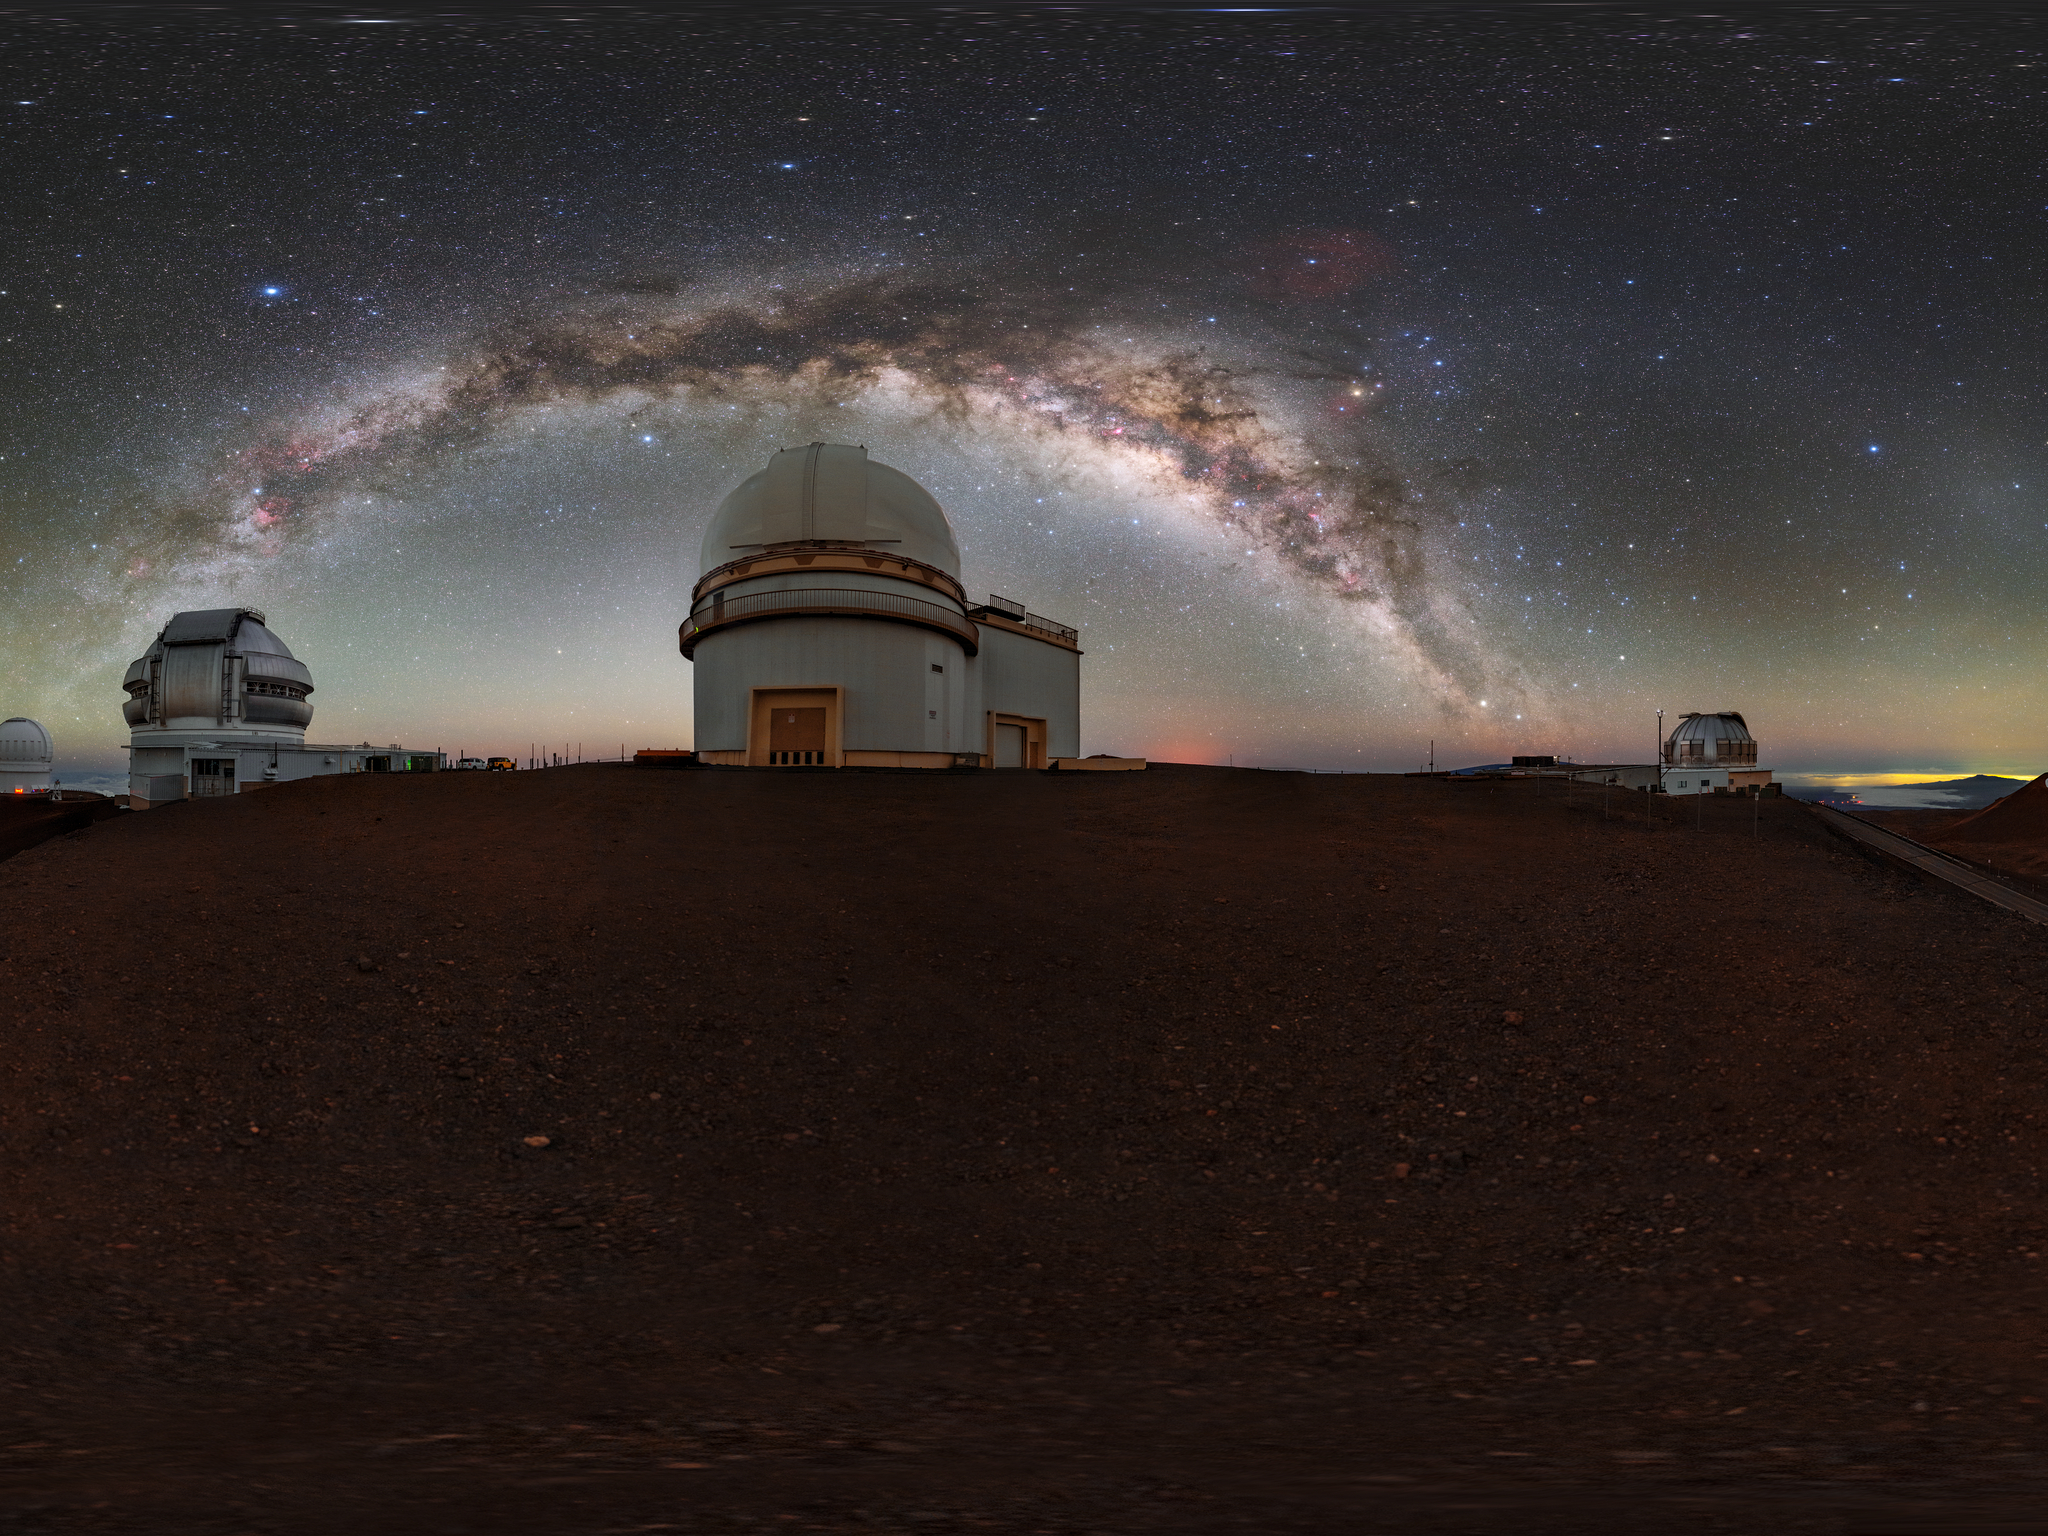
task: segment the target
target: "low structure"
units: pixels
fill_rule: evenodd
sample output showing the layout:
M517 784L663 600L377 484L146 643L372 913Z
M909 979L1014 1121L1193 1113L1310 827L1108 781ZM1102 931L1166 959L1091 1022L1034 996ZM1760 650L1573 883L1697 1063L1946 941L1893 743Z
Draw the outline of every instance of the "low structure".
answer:
M427 772L444 766L443 754L397 746L308 744L304 736L313 716L311 675L256 609L235 608L184 612L174 616L125 675L123 716L131 728L129 801L134 808L146 809L186 799L223 796L295 779L345 773Z
M973 603L960 582L960 556L947 518L935 499L907 475L869 459L864 447L815 443L780 452L721 502L701 543L701 574L679 634L680 652L694 662L696 760L707 765L788 768L1040 768L1079 756L1079 649L1077 632L997 596Z
M0 723L0 795L47 795L51 792L54 763L53 741L49 733L38 721L24 717L12 717Z

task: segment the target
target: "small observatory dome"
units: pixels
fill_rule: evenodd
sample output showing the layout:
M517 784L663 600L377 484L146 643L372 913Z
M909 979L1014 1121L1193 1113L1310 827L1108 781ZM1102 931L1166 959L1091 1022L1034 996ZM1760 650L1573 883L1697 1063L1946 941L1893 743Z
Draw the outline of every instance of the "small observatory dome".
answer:
M724 499L711 522L700 549L700 571L706 573L771 545L816 541L872 546L881 552L923 563L958 578L961 560L948 520L936 500L907 475L868 458L865 448L839 444L815 443L775 454L766 468L747 479Z
M306 697L314 690L310 672L266 625L265 615L255 609L187 611L173 616L146 653L129 667L122 686L129 696L123 707L124 719L137 731L242 727L265 736L302 735L314 712Z
M0 723L0 794L42 794L50 791L54 755L51 735L39 722L25 717L12 717Z
M1724 711L1712 713L1686 713L1671 733L1665 748L1665 764L1676 766L1754 767L1757 762L1757 746L1740 712Z

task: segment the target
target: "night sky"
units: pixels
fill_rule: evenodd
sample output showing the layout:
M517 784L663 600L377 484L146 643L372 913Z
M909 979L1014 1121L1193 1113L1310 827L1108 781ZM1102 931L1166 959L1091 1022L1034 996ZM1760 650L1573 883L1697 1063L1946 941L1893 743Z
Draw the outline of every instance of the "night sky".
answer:
M675 651L703 525L723 494L784 445L849 440L925 483L954 519L968 584L1082 629L1084 749L1246 765L1402 769L1544 751L1643 760L1662 710L1741 709L1781 773L2037 772L2047 755L2044 33L2025 12L1439 8L1241 12L1123 8L842 8L742 11L6 11L0 113L0 713L41 717L70 773L121 765L120 672L174 610L253 605L314 672L315 738L497 752L689 745L690 667Z

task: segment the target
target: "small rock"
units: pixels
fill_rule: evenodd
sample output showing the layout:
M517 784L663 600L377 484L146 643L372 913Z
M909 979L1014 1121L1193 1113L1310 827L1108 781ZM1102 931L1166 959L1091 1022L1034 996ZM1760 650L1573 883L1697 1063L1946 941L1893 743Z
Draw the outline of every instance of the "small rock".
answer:
M1404 1162L1399 1162L1393 1165L1393 1176L1397 1179L1405 1179L1410 1176L1412 1169L1411 1164Z
M841 1331L844 1325L836 1323L821 1323L813 1327L812 1331L819 1335L829 1335Z
M465 1080L474 1079L476 1075L474 1067L457 1067L453 1074L456 1078Z
M546 1148L552 1144L552 1139L544 1135L532 1135L522 1138L523 1145L531 1148L540 1149Z
M379 968L371 958L366 955L357 957L355 964L359 972L367 973L376 972Z

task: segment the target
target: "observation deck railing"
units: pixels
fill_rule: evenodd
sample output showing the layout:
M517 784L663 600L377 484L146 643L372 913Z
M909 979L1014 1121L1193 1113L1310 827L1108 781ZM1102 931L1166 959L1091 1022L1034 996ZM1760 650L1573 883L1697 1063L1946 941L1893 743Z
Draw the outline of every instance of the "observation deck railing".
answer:
M1022 604L991 594L987 603L971 610L975 614L990 613L1026 628L1057 639L1071 645L1078 644L1078 630L1027 611Z

